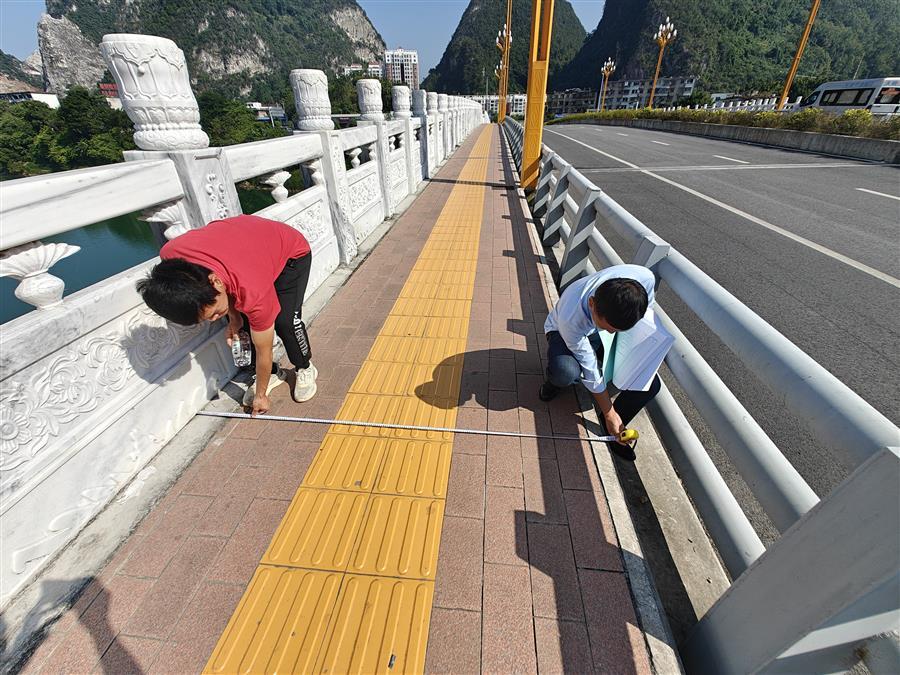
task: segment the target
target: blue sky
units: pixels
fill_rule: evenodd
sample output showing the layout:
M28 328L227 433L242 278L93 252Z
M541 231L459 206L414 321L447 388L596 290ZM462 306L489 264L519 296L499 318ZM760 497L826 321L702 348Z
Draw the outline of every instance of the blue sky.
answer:
M402 47L419 51L421 77L425 77L429 69L437 64L469 0L358 0L390 48ZM45 7L43 0L0 0L0 49L19 58L24 58L37 48L36 24ZM570 0L578 16L588 32L596 28L602 14L604 0ZM490 2L502 2L502 0L484 0Z

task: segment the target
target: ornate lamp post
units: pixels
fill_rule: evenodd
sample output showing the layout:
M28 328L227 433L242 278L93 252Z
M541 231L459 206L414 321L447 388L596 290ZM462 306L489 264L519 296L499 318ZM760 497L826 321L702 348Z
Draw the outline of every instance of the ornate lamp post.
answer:
M606 91L609 77L615 70L615 62L612 58L608 58L604 63L601 71L603 75L603 80L601 98L599 110L600 112L604 111Z
M665 47L677 36L677 31L668 16L665 23L660 25L656 34L654 35L654 39L659 46L659 54L655 74L647 107L652 108L657 81L659 74L663 54Z

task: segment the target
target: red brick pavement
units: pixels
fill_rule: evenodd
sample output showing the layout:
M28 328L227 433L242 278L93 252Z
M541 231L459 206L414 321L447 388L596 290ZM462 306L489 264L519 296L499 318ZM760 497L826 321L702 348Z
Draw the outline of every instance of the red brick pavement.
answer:
M616 537L590 449L581 443L459 435L454 444L426 664L429 672L650 672L648 657L637 623ZM23 668L25 673L199 673L233 611L328 428L324 426L242 421L225 424L46 636ZM544 346L542 326L548 307L538 265L495 128L458 419L458 426L535 433L578 434L576 398L568 391L548 405L537 400ZM289 399L285 386L275 390L273 414L334 417L471 151L474 134L403 215L312 324L310 333L320 377L317 397L300 407Z

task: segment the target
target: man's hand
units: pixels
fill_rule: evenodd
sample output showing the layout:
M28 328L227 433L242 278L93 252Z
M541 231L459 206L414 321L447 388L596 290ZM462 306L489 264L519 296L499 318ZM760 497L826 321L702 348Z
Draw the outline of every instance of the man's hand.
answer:
M251 414L252 418L258 415L264 414L268 412L270 408L270 401L267 395L258 391L253 400Z
M604 415L604 419L608 434L618 436L625 428L623 423L620 417L614 408L610 408ZM617 440L620 444L627 445L627 443Z

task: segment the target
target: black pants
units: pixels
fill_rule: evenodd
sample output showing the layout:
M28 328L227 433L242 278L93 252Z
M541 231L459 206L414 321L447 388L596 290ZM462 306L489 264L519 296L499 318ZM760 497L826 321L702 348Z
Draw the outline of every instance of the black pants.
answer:
M548 347L548 356L547 377L549 382L555 386L562 387L571 385L579 381L581 376L581 366L567 346L557 330L547 333ZM620 391L613 404L614 409L626 426L646 404L656 396L660 389L660 379L657 373L648 391ZM594 333L590 337L590 342L597 355L598 363L603 364L604 348L598 334Z
M288 260L284 268L275 281L274 285L281 308L274 324L275 332L283 342L288 358L293 365L299 369L309 368L312 352L305 326L302 320L302 306L311 268L312 253L302 257ZM244 316L244 328L249 331L249 323ZM252 362L255 366L255 349ZM273 362L273 373L276 367Z

